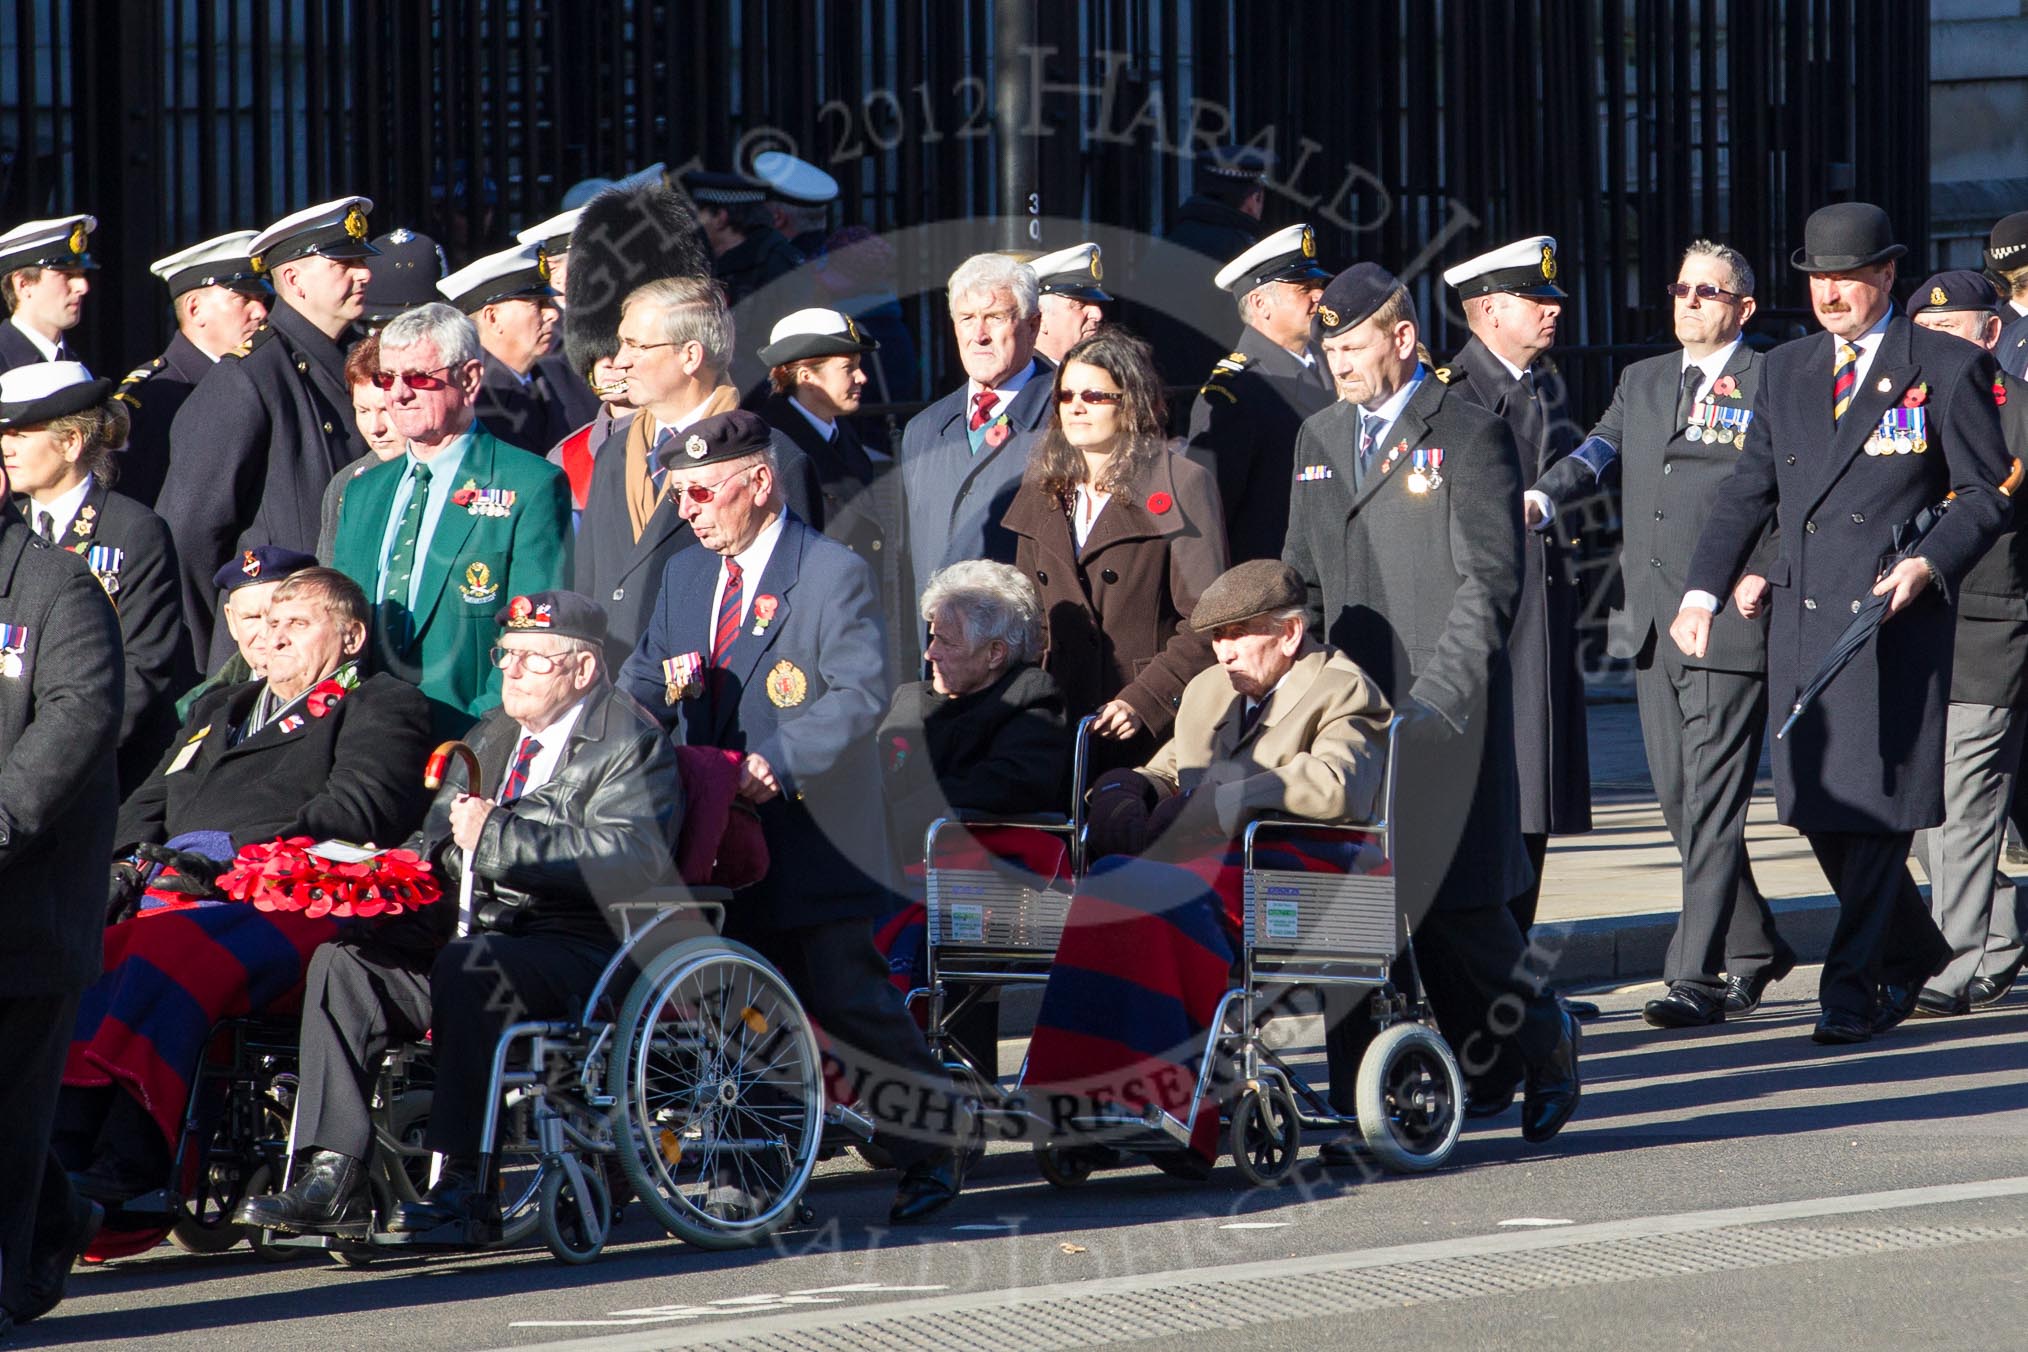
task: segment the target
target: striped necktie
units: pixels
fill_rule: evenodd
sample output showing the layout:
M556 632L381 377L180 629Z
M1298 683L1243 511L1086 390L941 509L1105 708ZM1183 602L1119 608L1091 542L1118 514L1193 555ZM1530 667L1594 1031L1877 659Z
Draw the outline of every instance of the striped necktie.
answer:
M1838 349L1838 361L1834 371L1834 422L1840 421L1850 407L1856 388L1859 350L1850 343L1840 342Z
M524 794L533 762L540 749L540 744L535 738L524 734L520 742L513 762L503 782L499 802L503 805L515 802Z
M1378 438L1387 425L1387 421L1381 414L1369 413L1364 415L1358 455L1358 476L1362 482L1370 470L1373 454L1377 446Z
M390 552L382 598L405 607L409 604L410 585L419 549L419 537L428 500L431 472L427 464L418 462L414 467L411 491Z
M715 627L710 661L714 667L723 667L729 650L739 633L742 619L742 572L737 562L728 557L725 562L726 576Z

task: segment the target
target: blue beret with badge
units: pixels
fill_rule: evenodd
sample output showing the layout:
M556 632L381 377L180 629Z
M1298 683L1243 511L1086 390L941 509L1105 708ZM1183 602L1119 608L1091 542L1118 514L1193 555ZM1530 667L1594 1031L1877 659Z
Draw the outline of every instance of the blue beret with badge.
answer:
M1327 338L1350 330L1373 316L1403 284L1392 273L1377 263L1362 261L1339 273L1324 289L1313 320L1318 338Z
M767 451L772 446L769 425L757 415L745 410L735 410L702 418L682 431L666 437L656 453L658 462L666 469L685 469L738 460Z
M318 566L318 561L313 555L274 545L260 545L242 551L240 557L221 566L214 574L214 587L221 592L231 592L247 586L278 582L306 569Z

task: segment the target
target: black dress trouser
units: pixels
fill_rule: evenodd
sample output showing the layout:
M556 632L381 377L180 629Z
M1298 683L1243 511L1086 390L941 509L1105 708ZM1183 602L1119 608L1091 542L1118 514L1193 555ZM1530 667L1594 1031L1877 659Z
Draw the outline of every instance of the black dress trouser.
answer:
M25 1281L33 1252L62 1238L74 1200L67 1176L49 1146L64 1063L73 1032L80 992L66 994L0 998L0 1046L7 1049L7 1073L0 1077L0 1306L12 1310L26 1303Z

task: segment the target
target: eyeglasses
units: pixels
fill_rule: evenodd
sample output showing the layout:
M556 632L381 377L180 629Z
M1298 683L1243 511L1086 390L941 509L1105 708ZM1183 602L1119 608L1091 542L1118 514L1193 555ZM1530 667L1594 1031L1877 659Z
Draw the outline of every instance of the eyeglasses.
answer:
M405 383L412 389L418 391L433 391L444 388L452 383L447 377L456 366L448 365L431 371L421 372L399 372L383 370L375 372L371 379L373 385L383 391L391 391L398 381Z
M710 485L700 485L694 484L683 487L680 492L688 497L693 502L701 505L712 503L720 490L735 479L744 478L754 471L750 468L729 475Z
M653 343L641 343L623 336L618 340L617 349L619 353L639 353L680 345L672 341L668 341Z
M493 666L503 672L517 665L526 669L529 673L540 676L552 675L565 667L576 654L569 652L558 654L547 654L518 649L509 649L497 644L490 649L489 656Z
M1687 297L1694 293L1700 300L1712 300L1723 298L1730 301L1740 299L1739 295L1708 283L1692 285L1679 282L1667 284L1667 291L1671 296L1679 299Z
M1124 397L1124 391L1081 390L1060 389L1056 396L1058 404L1067 405L1077 399L1088 405L1101 406L1118 405Z

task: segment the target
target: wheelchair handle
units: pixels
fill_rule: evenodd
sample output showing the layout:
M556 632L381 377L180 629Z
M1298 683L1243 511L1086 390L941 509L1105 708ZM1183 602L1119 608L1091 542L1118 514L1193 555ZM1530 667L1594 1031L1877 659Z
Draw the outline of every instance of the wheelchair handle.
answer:
M483 796L481 767L477 756L473 749L463 741L451 740L438 745L428 759L423 777L426 788L433 790L442 788L450 760L454 757L462 761L467 773L467 792L473 796Z

